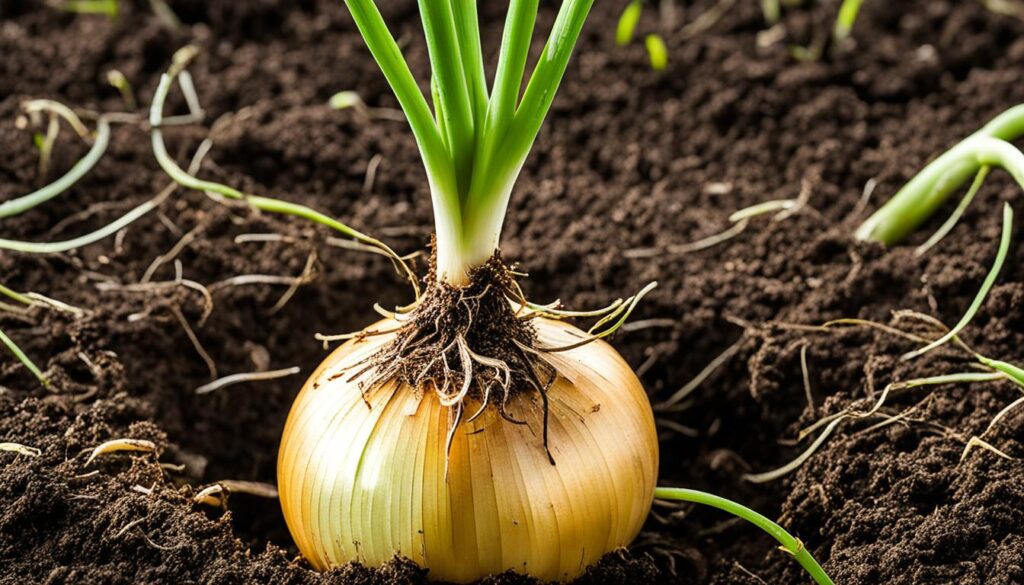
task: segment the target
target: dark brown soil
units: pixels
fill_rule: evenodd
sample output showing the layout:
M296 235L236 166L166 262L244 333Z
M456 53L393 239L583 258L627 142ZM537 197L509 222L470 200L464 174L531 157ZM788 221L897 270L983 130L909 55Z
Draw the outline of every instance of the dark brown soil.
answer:
M820 416L861 403L891 381L967 370L970 360L951 348L912 362L898 361L911 343L865 328L822 332L790 327L849 316L889 321L893 309L914 309L953 323L968 305L995 254L1002 200L1024 209L1019 188L996 172L959 227L929 256L853 242L862 189L874 178L873 209L931 157L994 115L1024 100L1024 23L965 0L867 1L855 29L856 48L829 52L821 63L800 63L790 58L787 43L808 43L831 26L836 0L786 12L783 40L765 44L759 2L737 2L706 31L687 27L717 1L676 2L674 19L649 5L640 32L661 32L671 51L668 71L651 72L642 43L616 49L613 26L625 2L606 0L598 4L511 205L502 254L530 271L525 290L536 301L562 300L576 307L601 306L655 279L661 283L638 310L636 327L613 340L660 403L736 342L740 350L692 395L688 409L661 418L696 430L692 438L663 425L661 483L712 490L778 517L805 542L839 584L1024 583L1024 465L976 448L961 462L964 444L1020 393L1007 382L921 389L896 396L883 411L893 416L917 406L896 424L872 430L878 419L846 423L800 470L777 482L753 486L739 476L780 466L804 449L783 441ZM193 392L213 375L185 332L176 312L189 323L220 375L298 365L307 373L325 356L313 333L357 330L375 319L371 302L394 306L411 295L385 259L328 246L323 232L304 223L219 205L197 193L180 190L160 208L115 237L73 253L39 256L0 252L0 283L60 299L89 311L81 319L37 308L27 315L0 314L0 324L56 383L47 391L7 353L0 354L0 439L43 449L39 457L0 452L0 583L420 583L424 572L400 562L379 571L350 566L320 576L299 560L275 501L235 494L226 513L190 503L197 487L222 479L273 482L277 440L300 377L232 386L204 396ZM208 124L165 131L171 152L184 163L207 135L215 141L201 174L258 193L277 194L330 212L408 252L425 248L431 230L430 195L406 124L325 107L333 92L354 89L373 107L395 107L394 99L338 0L170 1L186 30L170 31L142 1L123 1L119 19L62 13L34 0L5 0L0 5L0 200L42 185L30 133L15 126L23 99L49 97L82 109L123 110L120 97L104 80L109 68L122 70L146 105L173 51L191 39L205 50L192 69ZM631 549L610 555L583 579L594 583L795 583L808 581L768 537L714 511L658 508ZM119 125L106 156L83 181L57 201L4 223L2 238L63 239L99 226L157 193L168 181L153 161L145 132ZM997 286L963 338L986 356L1024 363L1024 276L1017 242ZM214 310L203 324L203 297L179 286L136 292L96 285L137 283L152 262L194 229L194 240L178 254L184 277L209 286L240 274L300 275L315 251L314 277L276 312L285 285L214 287ZM758 219L738 238L698 253L637 258L630 250L691 242L725 229L730 212L765 200L796 197L809 188L809 207L785 220ZM383 10L422 80L427 66L414 3L386 4ZM1024 457L1023 415L1015 410L984 438L1011 457ZM84 466L89 448L120 436L154 440L154 454L113 455ZM70 167L86 148L65 129L57 142L50 179ZM484 35L493 58L505 3L487 4ZM242 233L284 233L289 242L235 243ZM808 408L800 362L804 346L815 408ZM364 188L367 166L379 154L376 181ZM153 273L154 282L175 279L169 262ZM555 10L546 4L540 22L549 26ZM70 226L58 221L91 210Z

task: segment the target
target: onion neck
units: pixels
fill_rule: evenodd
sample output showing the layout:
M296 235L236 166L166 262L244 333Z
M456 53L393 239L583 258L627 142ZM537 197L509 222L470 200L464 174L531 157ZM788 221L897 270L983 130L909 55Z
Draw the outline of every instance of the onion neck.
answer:
M436 231L436 279L453 286L461 287L468 284L471 270L489 261L497 253L508 202L514 182L514 174L511 180L502 181L500 188L473 190L486 196L472 195L465 197L465 203L456 210L444 205L445 197L433 196Z

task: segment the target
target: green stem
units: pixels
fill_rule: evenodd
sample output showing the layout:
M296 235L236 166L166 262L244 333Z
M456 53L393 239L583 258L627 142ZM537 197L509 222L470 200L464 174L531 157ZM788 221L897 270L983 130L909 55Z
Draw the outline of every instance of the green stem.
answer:
M94 243L118 232L154 209L163 198L157 197L134 208L124 215L113 222L93 232L71 239L62 241L38 243L14 240L0 239L0 249L6 249L20 252L41 254L48 253L60 253L72 250Z
M519 97L539 4L538 0L510 0L493 91L488 98L475 0L418 0L432 69L431 90L435 111L431 113L401 54L372 0L346 0L357 26L397 96L417 138L430 183L437 233L437 278L455 286L463 285L471 268L486 261L496 251L511 191L553 100L593 0L564 0L547 42L520 101Z
M690 489L661 487L656 489L654 495L655 499L662 499L691 502L717 508L740 518L756 526L776 539L785 551L791 554L819 585L834 585L832 581L800 540L796 538L775 522L753 510L736 502L708 493Z
M323 225L382 251L407 278L414 289L415 295L419 298L419 289L416 276L398 254L383 242L354 229L327 215L306 206L274 198L252 195L245 193L226 185L197 178L182 169L167 152L160 128L162 120L162 110L173 79L178 71L173 66L169 73L163 74L154 96L150 111L151 141L154 155L162 169L179 185L199 191L214 193L230 199L240 200L257 209L274 213L296 216Z
M1024 155L1008 142L1024 135L1024 103L1006 111L930 163L898 191L896 195L863 223L854 234L858 239L875 241L890 245L897 243L911 233L944 204L954 191L978 173L983 166L997 166L1008 172L1024 188Z
M0 294L1 294L17 302L27 305L33 305L33 300L28 296L13 290L0 283Z
M97 134L93 145L83 158L78 161L67 173L55 181L29 194L3 202L0 206L0 218L21 214L61 194L73 185L92 169L108 147L111 130L109 122L102 116L97 123Z
M452 4L456 35L459 41L459 45L466 83L473 113L474 123L479 136L479 129L486 114L488 99L485 71L477 10L477 0L454 0Z
M473 176L473 183L462 214L463 232L462 241L471 262L485 261L497 249L509 199L515 182L550 108L594 0L566 0L561 6L544 49L528 83L522 98L505 131L488 138ZM510 53L508 64L516 69L510 72L504 94L496 91L493 99L508 100L518 71L519 59ZM492 105L498 110L495 117L500 122L501 107L499 102ZM521 34L530 27L524 26L512 34Z
M947 343L969 324L983 304L990 290L995 283L1004 264L1010 249L1012 240L1013 214L1012 208L1007 202L1003 207L1003 226L999 246L996 257L978 292L960 321L942 337L917 350L904 354L903 360L915 358Z
M344 0L361 34L395 94L409 122L423 158L428 174L443 183L442 187L454 187L454 178L451 174L451 161L443 144L430 109L397 44L372 0Z
M17 344L6 335L2 329L0 329L0 343L3 343L14 355L39 381L45 387L49 387L50 382L38 367L21 349Z
M438 118L444 121L439 124L446 134L446 143L454 167L458 195L460 199L468 189L473 169L473 152L475 148L475 124L465 65L462 58L462 48L465 44L457 32L453 8L450 2L435 0L420 0L419 4L433 75L436 79L436 90L439 98L434 105Z
M837 19L834 26L833 35L835 42L840 42L849 37L858 15L863 0L844 0L840 8Z

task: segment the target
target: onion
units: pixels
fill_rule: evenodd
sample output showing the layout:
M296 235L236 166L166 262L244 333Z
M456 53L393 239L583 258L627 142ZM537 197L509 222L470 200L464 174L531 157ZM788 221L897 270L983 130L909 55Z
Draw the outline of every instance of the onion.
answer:
M355 560L375 568L399 554L430 570L430 578L463 583L511 570L546 580L569 581L607 552L626 545L637 535L651 507L658 467L658 444L650 401L635 374L612 347L600 340L568 351L542 354L559 375L548 391L550 462L543 438L543 408L537 395L520 394L509 401L508 413L527 424L512 424L488 406L478 417L457 426L446 454L451 409L441 405L435 391L392 381L364 389L352 378L353 366L380 350L394 335L358 337L335 350L309 378L290 411L279 452L278 483L285 518L302 554L321 571ZM570 345L586 334L560 321L533 319L539 347ZM400 323L385 319L365 331L395 330ZM468 397L465 412L476 413L480 402Z

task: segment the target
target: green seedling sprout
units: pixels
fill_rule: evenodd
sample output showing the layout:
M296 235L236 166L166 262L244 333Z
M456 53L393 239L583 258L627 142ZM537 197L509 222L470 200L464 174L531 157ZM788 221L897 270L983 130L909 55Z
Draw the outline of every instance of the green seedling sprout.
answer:
M167 195L162 194L134 208L116 220L97 230L75 238L61 241L39 243L5 239L0 239L0 248L24 253L41 254L59 253L71 251L104 239L116 233L158 207Z
M716 508L751 523L770 535L781 544L780 548L792 556L819 585L833 585L832 581L800 540L789 533L777 523L753 510L736 502L708 493L690 489L661 487L655 490L655 498L659 499L690 502Z
M65 0L55 5L59 9L68 12L86 14L104 15L112 19L117 17L119 13L119 5L118 0Z
M642 13L643 0L633 0L624 10L618 21L616 29L616 44L621 47L631 43L635 35L636 28ZM667 47L662 37L656 34L647 34L644 43L652 69L656 71L662 71L667 68L669 55Z
M1007 110L929 164L898 191L896 195L865 221L855 232L856 238L893 245L904 239L939 209L957 189L971 178L980 175L983 181L990 167L999 167L1008 172L1018 184L1024 187L1024 154L1009 142L1024 135L1024 103ZM981 184L976 179L965 203L970 203Z
M656 34L648 34L645 38L645 46L647 50L652 69L656 71L664 71L668 65L668 50L663 38Z
M633 0L627 6L622 13L617 23L615 40L618 46L625 46L632 42L643 8L642 0Z
M135 111L138 107L131 84L123 73L115 68L107 72L106 77L108 83L118 91L121 95L125 105L130 111Z
M33 362L17 344L0 329L0 343L3 343L12 354L34 375L41 385L48 388L50 386L50 382L39 367Z
M779 23L781 19L781 4L780 0L762 0L761 5L762 13L765 21L769 26L773 26Z
M908 353L901 357L904 361L919 356L945 344L956 337L961 330L968 325L980 308L996 280L1009 252L1012 236L1013 212L1009 204L1004 204L1003 211L1003 226L1000 244L994 262L981 287L968 309L958 323L948 332L940 338L917 350Z
M92 169L105 152L108 146L110 137L110 122L102 116L97 122L96 136L91 147L84 157L77 162L67 173L55 181L29 194L0 203L0 218L9 217L23 213L63 193L73 185Z
M840 8L833 30L833 39L836 44L846 41L850 35L862 4L863 0L844 0Z
M353 91L342 91L333 95L329 100L329 106L333 109L342 110L363 105L363 101L357 92Z
M0 294L7 297L16 302L31 306L34 302L32 298L25 294L20 293L0 284Z
M53 147L59 135L60 129L59 119L55 116L51 116L48 121L46 133L35 132L33 135L33 143L39 152L39 176L42 180L47 176L52 153Z
M831 39L833 47L840 47L849 39L863 0L844 0L840 8L832 30ZM828 47L829 39L828 34L817 34L808 46L792 45L788 48L791 57L798 61L809 62L815 62L820 60ZM767 0L771 4L771 0Z

